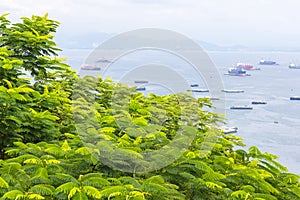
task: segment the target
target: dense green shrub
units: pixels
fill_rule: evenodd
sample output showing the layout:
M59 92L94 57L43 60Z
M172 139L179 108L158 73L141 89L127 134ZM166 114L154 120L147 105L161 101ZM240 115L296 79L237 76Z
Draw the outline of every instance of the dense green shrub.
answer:
M72 91L73 84L77 78L75 74L68 65L62 63L62 59L56 58L58 49L52 39L58 25L58 22L48 19L46 14L44 17L34 16L31 18L22 18L22 23L11 24L6 18L6 14L0 17L0 80L0 149L2 159L3 157L3 148L12 145L12 141L35 142L57 138L63 132L69 132L75 127L72 127L71 103L70 98ZM32 78L28 79L26 74L30 74Z

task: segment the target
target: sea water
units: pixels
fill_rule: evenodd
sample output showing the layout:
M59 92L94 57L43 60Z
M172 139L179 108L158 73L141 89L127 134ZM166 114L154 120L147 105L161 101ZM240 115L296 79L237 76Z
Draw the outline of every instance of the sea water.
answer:
M279 156L278 161L287 167L292 172L300 175L300 101L291 101L289 96L300 96L300 69L288 69L290 62L300 62L300 52L256 52L252 51L248 52L241 51L229 52L220 52L212 51L207 53L217 69L222 80L224 89L237 89L244 90L244 93L229 93L225 95L225 111L227 122L227 126L237 126L239 131L235 134L244 138L244 143L249 147L254 145L259 147L261 151L275 154ZM146 64L153 63L171 68L183 77L190 84L199 84L200 88L207 88L206 82L201 75L197 74L192 66L181 58L169 54L165 52L146 51L142 52L136 52L125 56L112 63L106 71L104 75L111 78L117 82L121 80L123 76L131 70ZM74 70L78 70L82 75L100 73L80 70L80 66L85 63L88 56L93 50L87 49L65 49L61 55L67 57L67 62ZM230 67L234 66L237 62L242 62L249 63L261 69L247 72L252 76L240 77L224 75ZM153 92L159 94L164 94L171 93L172 91L154 84L147 85L147 92ZM253 110L229 110L230 106L236 105L249 105L253 107ZM257 64L261 58L275 61L279 64L270 66ZM260 105L251 105L251 101L257 100L264 101L268 104ZM210 94L200 94L196 94L196 97L206 96ZM163 78L168 78L168 74L162 74ZM175 85L177 80L173 80Z

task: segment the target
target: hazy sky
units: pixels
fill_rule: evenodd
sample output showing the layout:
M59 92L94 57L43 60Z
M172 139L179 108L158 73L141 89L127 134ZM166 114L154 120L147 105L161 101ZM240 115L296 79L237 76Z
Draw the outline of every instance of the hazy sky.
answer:
M16 20L23 16L39 15L49 13L51 19L55 19L61 22L59 32L67 32L73 34L78 33L101 32L118 33L135 29L148 27L163 28L170 29L184 34L190 37L222 45L228 45L239 44L249 46L269 46L273 47L286 46L300 47L300 0L294 0L214 0L1 0L0 5L0 13L10 12L10 20Z

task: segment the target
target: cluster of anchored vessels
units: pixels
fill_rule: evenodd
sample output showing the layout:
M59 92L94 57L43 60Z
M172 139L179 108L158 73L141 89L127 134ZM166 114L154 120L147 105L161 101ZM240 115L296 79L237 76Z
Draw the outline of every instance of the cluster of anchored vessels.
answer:
M235 67L231 67L228 69L228 73L225 75L240 76L249 76L251 75L247 73L247 71L254 70L260 70L260 68L255 68L253 65L245 63L237 63ZM81 70L101 70L101 67L99 66L89 65L85 64L81 66ZM279 64L274 61L261 59L258 64L261 65L277 65ZM98 63L105 63L107 64L113 62L110 60L105 58L101 58L96 61ZM294 64L296 63L291 63L288 67L291 69L300 69L300 65Z
M249 76L251 75L247 73L247 71L256 70L260 70L260 68L255 68L252 64L242 63L237 63L236 66L232 67L229 68L227 73L226 74L226 75L237 76ZM274 61L268 60L267 60L261 59L258 64L261 65L278 65L278 63ZM294 64L296 63L290 63L288 67L291 69L300 69L300 65Z
M240 76L242 77L249 76L251 75L247 73L247 71L256 70L260 70L260 68L255 67L251 64L245 63L237 63L235 67L230 67L225 75L236 76ZM209 92L209 90L207 89L197 88L200 86L197 84L191 84L190 87L189 92L201 93L205 92ZM236 133L238 129L237 127L236 127L222 127L220 128L225 134ZM230 109L237 110L252 110L253 108L252 106L246 105L241 105L243 106L237 105L239 106L231 106ZM88 65L83 65L80 70L100 70L102 69L98 66ZM277 65L279 64L274 61L268 60L262 60L264 59L260 60L258 64L261 65ZM225 90L225 89L221 92L228 93L242 93L245 91L243 90ZM300 65L294 64L296 63L292 63L287 66L291 69L300 69ZM267 104L267 102L263 101L252 101L251 103L252 105L256 105ZM111 61L107 59L102 58L97 61L99 63L107 63L105 64L111 63ZM146 80L137 80L133 83L140 84L147 84L150 82ZM136 88L137 91L145 91L146 89L147 88L141 85ZM289 100L300 100L300 96L293 96L289 98L291 99ZM219 98L211 98L211 100L219 100Z
M232 67L228 69L228 73L224 74L226 75L237 76L249 76L251 75L247 73L247 71L254 70L260 70L260 68L255 68L253 65L244 63L237 63L235 67ZM274 61L270 60L267 60L261 59L258 64L261 65L278 65L278 63ZM293 69L300 69L300 65L298 65L294 63L290 63L288 66L288 68ZM252 107L246 106L234 106L230 108L233 109L252 109ZM289 98L291 99L289 100L300 100L300 96L293 96ZM266 104L266 102L262 102L258 101L259 102L252 102L252 104ZM238 91L241 92L243 91Z
M235 67L233 67L229 68L227 73L226 74L226 75L237 76L242 76L242 77L246 76L250 76L251 75L247 73L247 71L254 70L260 70L260 68L255 68L253 65L244 63L237 63ZM236 127L224 127L220 129L226 134L228 134L237 132L238 128ZM252 110L253 108L254 107L247 105L243 105L245 106L231 106L230 109L239 110ZM279 64L274 61L268 60L260 60L259 65L277 65ZM287 66L291 69L300 69L300 65L298 65L294 63L291 63ZM263 101L252 101L251 104L254 105L263 104L267 104L267 102ZM230 93L240 93L245 92L242 90L229 90ZM289 98L291 99L289 100L300 100L300 96L293 96ZM276 120L274 123L278 123ZM225 91L223 92L229 92L227 91L223 90Z

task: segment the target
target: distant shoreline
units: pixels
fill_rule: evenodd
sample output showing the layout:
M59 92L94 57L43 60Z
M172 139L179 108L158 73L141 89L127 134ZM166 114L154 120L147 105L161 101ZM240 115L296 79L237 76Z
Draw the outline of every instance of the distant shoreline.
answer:
M300 49L298 50L212 50L202 49L206 52L211 53L300 53ZM67 50L93 50L97 48L67 48L61 47L62 51Z

